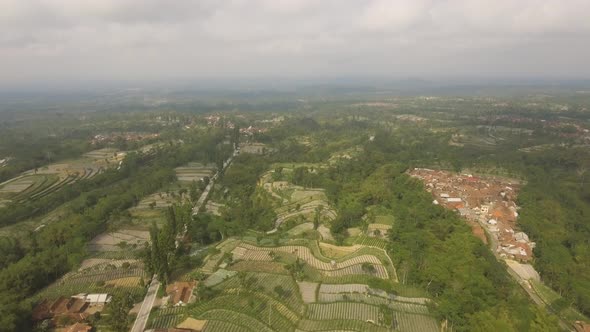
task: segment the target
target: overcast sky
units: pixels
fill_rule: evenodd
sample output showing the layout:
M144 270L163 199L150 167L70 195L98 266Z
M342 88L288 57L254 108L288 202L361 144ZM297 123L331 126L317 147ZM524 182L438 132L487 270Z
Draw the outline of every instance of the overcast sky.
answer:
M309 0L0 0L0 83L57 80L152 80L177 78L286 77L300 78L357 76L418 77L426 79L440 77L535 77L590 78L590 0Z

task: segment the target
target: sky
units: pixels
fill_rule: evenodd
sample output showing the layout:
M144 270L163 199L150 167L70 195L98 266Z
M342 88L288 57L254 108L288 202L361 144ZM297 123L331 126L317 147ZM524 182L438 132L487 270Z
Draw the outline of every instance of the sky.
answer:
M193 0L0 0L0 83L4 85L38 82L92 80L145 80L261 78L386 77L398 79L411 77L424 79L454 77L509 78L590 78L590 0Z

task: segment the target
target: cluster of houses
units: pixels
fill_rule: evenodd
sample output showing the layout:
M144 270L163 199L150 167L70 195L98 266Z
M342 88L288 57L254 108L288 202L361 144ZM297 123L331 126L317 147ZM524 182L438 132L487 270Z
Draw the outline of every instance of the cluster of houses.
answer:
M482 178L467 174L455 174L450 172L420 168L410 171L410 175L424 181L427 190L432 193L434 197L433 204L441 205L454 210L471 222L475 234L480 236L484 242L488 242L482 227L484 227L498 243L496 251L501 257L525 261L531 260L535 243L531 242L527 234L517 230L518 207L515 203L519 185L516 181L508 181L496 178Z
M107 294L88 294L83 293L68 297L60 297L54 300L45 299L36 305L32 313L33 320L37 322L47 321L49 326L62 326L64 322L74 322L74 324L65 327L67 331L75 332L82 331L90 331L92 327L85 323L90 316L102 311L105 305L111 301L111 296Z

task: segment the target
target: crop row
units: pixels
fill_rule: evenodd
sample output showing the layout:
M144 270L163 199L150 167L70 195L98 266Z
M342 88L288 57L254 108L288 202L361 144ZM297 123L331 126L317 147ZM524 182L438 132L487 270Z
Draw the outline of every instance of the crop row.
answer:
M282 331L293 331L298 319L295 313L289 311L287 307L267 296L257 293L246 291L242 291L238 293L228 294L219 296L207 302L200 304L195 307L190 309L191 316L200 317L208 311L216 309L221 309L234 311L254 318L266 324L270 321L270 326L273 330ZM247 326L253 330L256 327Z
M307 331L348 331L371 332L388 332L389 330L385 328L368 322L356 320L348 320L344 319L334 320L311 320L305 319L300 321L296 331L298 332Z
M207 311L200 316L202 319L224 321L241 325L241 327L245 327L254 331L267 332L274 332L269 327L260 321L247 315L235 311L220 309L215 309Z
M394 312L394 320L393 324L395 329L398 330L410 332L434 332L439 331L439 326L436 320L432 317L428 316L397 312Z
M380 317L379 307L362 303L346 302L337 302L339 303L319 304L308 304L307 318L314 320L349 319L356 320L378 322Z
M319 293L317 302L325 302L329 303L336 302L348 302L346 301L360 302L373 305L385 305L391 309L397 311L421 314L428 314L428 308L423 305L392 301L379 297L356 293L346 294Z
M360 255L338 262L334 261L334 265L330 262L325 262L319 259L313 254L309 248L302 246L285 246L265 249L248 244L244 244L241 246L249 250L278 251L289 253L295 255L309 264L313 267L320 270L335 270L363 263L369 263L375 265L382 265L381 261L376 257L372 255Z
M368 246L377 247L385 250L389 242L387 240L379 238L366 236L367 235L359 235L356 239L354 243L354 244L358 244Z
M203 330L203 332L236 332L253 331L242 326L224 321L213 320L209 320L206 324Z
M153 314L155 316L149 321L148 327L152 329L162 329L175 327L177 325L183 320L186 309L183 307L171 307L173 308L168 308L156 310Z
M264 273L247 273L242 285L239 277L234 277L219 286L221 287L228 288L248 288L248 289L262 292L267 295L272 297L284 304L292 310L300 315L303 314L304 309L303 304L299 296L299 291L297 285L291 276L279 275Z

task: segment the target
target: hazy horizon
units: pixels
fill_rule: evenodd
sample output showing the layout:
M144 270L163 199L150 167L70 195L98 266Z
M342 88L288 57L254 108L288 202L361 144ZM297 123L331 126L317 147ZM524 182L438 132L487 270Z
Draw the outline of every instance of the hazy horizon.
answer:
M2 66L1 87L62 84L75 86L79 82L147 82L223 80L325 80L337 77L352 78L359 77L395 80L409 79L442 80L453 78L494 80L585 80L590 78L590 67L587 62L590 55L590 22L586 17L590 9L590 1L572 0L567 2L550 0L507 1L409 0L397 1L375 0L368 1L256 0L252 1L226 0L177 1L149 0L99 0L82 2L70 0L5 0L0 3L0 62Z

